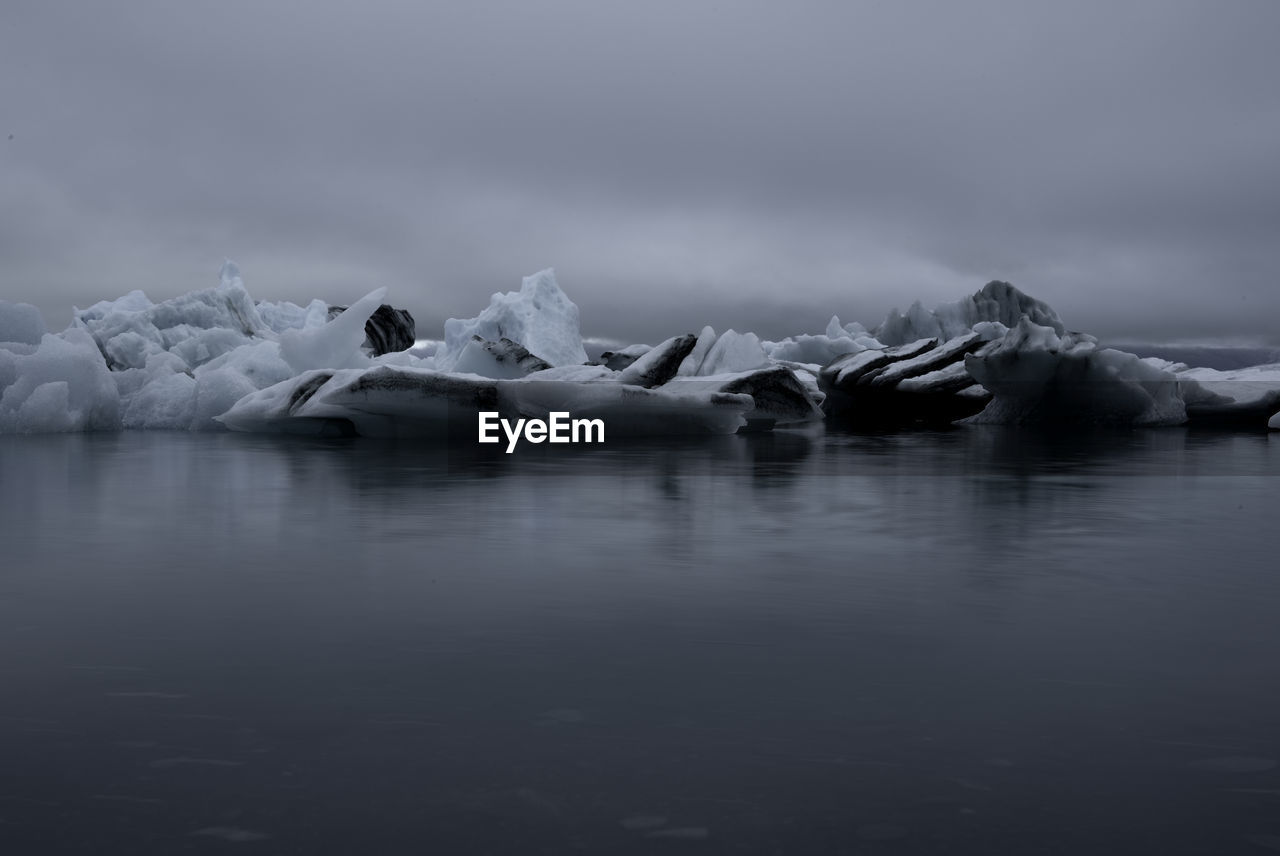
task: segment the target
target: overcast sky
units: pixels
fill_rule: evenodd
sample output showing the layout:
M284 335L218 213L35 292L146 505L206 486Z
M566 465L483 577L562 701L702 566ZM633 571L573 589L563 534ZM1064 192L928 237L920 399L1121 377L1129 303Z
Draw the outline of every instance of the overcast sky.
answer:
M214 284L223 258L236 259L255 298L349 302L380 284L418 319L419 336L439 336L444 317L474 315L495 291L518 288L521 276L553 266L591 334L650 341L710 324L776 335L821 329L831 314L874 325L891 306L952 300L1000 277L1053 304L1072 327L1116 338L1206 340L1229 336L1280 344L1280 2L1269 0L1102 2L571 2L167 2L60 3L6 0L0 19L0 297L36 303L57 330L70 320L70 308L141 287L155 300Z

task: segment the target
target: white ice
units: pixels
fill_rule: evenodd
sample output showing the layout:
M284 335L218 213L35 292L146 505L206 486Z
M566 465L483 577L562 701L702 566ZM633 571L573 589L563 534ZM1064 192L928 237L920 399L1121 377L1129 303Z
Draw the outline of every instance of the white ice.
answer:
M841 356L871 348L881 348L883 344L873 337L857 321L843 326L837 316L833 315L823 334L801 334L776 341L765 341L760 344L774 362L806 364L820 368Z
M112 430L121 428L119 395L115 382L91 336L83 330L74 328L57 335L44 334L37 345L16 349L0 348L0 433L37 433L75 431Z
M371 369L309 372L244 397L219 419L231 430L294 433L323 433L341 419L363 436L423 436L451 425L474 432L480 410L498 411L505 417L546 418L551 411L568 411L576 418L604 418L609 435L731 434L746 422L743 415L755 405L751 396L716 393L683 393L646 389L610 381L591 383L591 378L557 379L558 367L520 379L500 380L410 367L380 366ZM604 367L572 367L609 373Z
M475 319L448 319L445 323L445 342L436 354L436 368L443 371L453 370L463 351L476 335L486 340L495 341L505 337L522 345L532 353L553 366L581 364L587 361L579 327L579 309L557 285L553 269L546 269L523 279L520 291L493 295L488 306Z
M693 341L680 335L656 346L621 349L639 359L621 371L586 364L577 310L547 269L524 279L520 291L495 295L476 319L447 321L443 343L373 358L364 353L364 324L385 298L385 289L374 290L331 319L323 300L304 305L253 301L234 263L225 264L216 286L157 303L139 290L76 312L70 329L50 335L35 307L0 300L0 432L143 429L313 431L352 426L362 434L401 434L490 407L512 415L543 419L550 410L568 410L578 417L608 416L615 431L653 434L734 431L748 415L783 422L818 419L818 376L835 385L867 381L894 390L993 396L975 422L1062 421L1173 425L1194 417L1259 426L1280 408L1280 365L1223 372L1184 366L1098 347L1092 336L1067 332L1051 308L1004 283L993 283L956 303L892 313L874 334L833 316L825 331L764 343L754 334L703 328ZM499 341L504 337L518 343L550 367ZM1268 423L1280 428L1280 413Z
M738 333L731 329L718 337L712 327L703 328L693 349L681 364L677 373L681 376L706 376L748 371L768 366L772 362L755 333Z

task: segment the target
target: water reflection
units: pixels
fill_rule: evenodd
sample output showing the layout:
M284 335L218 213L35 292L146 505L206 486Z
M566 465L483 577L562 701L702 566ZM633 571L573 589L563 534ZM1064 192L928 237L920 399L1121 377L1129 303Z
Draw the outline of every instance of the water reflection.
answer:
M1277 446L1266 437L1167 430L1061 435L986 429L877 435L781 433L573 450L523 448L511 456L401 442L170 434L0 438L0 675L0 796L27 799L0 803L3 852L126 852L169 852L255 842L299 852L398 852L410 840L447 852L648 853L667 845L719 852L1238 852L1274 826L1271 803L1231 789L1280 790L1277 735L1280 584L1274 573ZM1168 818L1159 829L1134 818Z

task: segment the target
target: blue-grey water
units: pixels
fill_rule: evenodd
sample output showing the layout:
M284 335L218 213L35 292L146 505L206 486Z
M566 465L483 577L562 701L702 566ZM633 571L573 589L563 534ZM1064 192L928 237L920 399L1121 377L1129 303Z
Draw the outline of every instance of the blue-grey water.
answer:
M934 433L735 436L704 442L491 455L402 444L155 433L0 438L0 853L559 854L969 854L1256 854L1280 846L1280 437L1165 430L1076 435L973 429Z

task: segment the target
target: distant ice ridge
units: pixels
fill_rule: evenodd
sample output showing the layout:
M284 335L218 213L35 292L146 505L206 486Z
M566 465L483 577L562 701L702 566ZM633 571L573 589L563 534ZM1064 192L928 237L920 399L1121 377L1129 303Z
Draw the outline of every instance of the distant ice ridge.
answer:
M992 282L967 298L928 310L914 303L905 314L894 311L873 331L833 316L824 331L762 342L753 332L689 330L657 344L620 347L589 363L581 339L578 308L560 288L551 269L526 277L518 291L495 294L476 318L446 321L443 342L415 348L412 317L383 303L385 291L379 288L344 309L313 300L308 306L253 301L233 263L225 265L216 286L155 304L139 291L77 311L70 329L50 335L34 307L0 301L0 432L108 430L127 428L424 436L471 425L480 409L498 410L505 418L543 418L556 409L609 420L609 434L727 433L831 419L890 424L971 422L1134 425L1213 424L1261 428L1280 412L1280 365L1221 372L1101 348L1093 337L1068 330L1052 308L1003 282Z
M895 308L875 331L875 338L888 347L926 338L950 339L972 330L980 323L998 323L1007 328L1014 328L1024 319L1039 327L1047 327L1060 336L1067 332L1055 311L1045 303L1023 293L1007 282L992 281L977 292L954 303L942 304L929 311L916 301L903 316Z

